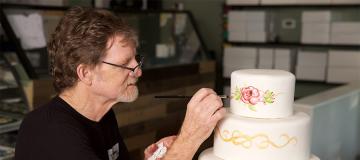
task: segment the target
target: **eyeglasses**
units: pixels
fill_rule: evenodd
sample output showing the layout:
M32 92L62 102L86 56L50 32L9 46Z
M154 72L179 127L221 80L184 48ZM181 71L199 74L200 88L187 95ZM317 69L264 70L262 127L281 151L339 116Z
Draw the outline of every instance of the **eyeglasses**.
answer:
M143 64L144 56L140 55L136 55L135 58L135 59L138 63L138 65L132 68L130 67L128 67L124 65L120 65L111 63L104 61L101 62L103 63L117 67L129 70L133 72L136 72L134 71L138 68L141 68Z

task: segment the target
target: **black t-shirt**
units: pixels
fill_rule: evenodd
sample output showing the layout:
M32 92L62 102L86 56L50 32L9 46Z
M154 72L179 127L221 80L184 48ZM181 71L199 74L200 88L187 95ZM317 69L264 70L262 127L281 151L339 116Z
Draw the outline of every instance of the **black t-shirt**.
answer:
M23 121L20 128L17 141L15 153L15 159L18 160L74 160L112 160L117 159L125 160L129 159L128 151L119 133L116 119L113 110L111 110L98 122L91 121L76 111L67 103L59 97L56 97L47 104L29 113Z

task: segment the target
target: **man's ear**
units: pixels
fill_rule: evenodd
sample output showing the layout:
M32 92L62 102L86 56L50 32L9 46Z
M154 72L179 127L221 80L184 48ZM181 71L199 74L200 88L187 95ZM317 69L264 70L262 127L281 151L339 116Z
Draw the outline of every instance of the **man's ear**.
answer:
M83 64L81 64L77 66L77 74L79 78L80 81L87 85L91 85L92 84L93 76L92 71L90 66Z

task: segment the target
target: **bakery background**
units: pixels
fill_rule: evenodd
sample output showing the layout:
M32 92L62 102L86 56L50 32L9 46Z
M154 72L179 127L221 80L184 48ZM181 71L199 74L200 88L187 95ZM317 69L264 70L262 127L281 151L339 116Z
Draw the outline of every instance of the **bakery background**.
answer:
M141 95L138 100L131 104L119 104L114 107L121 132L130 151L133 159L141 159L143 149L148 145L165 136L176 133L180 127L185 111L186 100L160 100L152 98L159 94L182 95L191 95L198 89L204 87L214 88L219 94L229 94L230 81L229 76L232 71L240 69L262 68L287 70L295 74L297 78L295 94L295 107L310 114L313 118L312 135L312 152L324 160L352 160L359 159L360 151L360 40L360 0L162 0L47 0L1 0L0 13L1 26L0 31L1 44L0 65L0 159L9 159L13 156L17 132L24 114L49 100L54 94L47 68L48 64L45 46L50 34L68 6L78 5L109 9L118 14L126 15L127 19L139 32L140 45L139 52L147 57L144 66L144 74L139 84ZM202 146L198 153L212 145L213 137L210 137Z

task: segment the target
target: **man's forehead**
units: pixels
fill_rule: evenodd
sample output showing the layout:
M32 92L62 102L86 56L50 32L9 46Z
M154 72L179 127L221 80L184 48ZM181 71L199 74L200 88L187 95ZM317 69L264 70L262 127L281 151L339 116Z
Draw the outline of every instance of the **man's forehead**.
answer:
M133 57L136 53L136 48L130 43L127 42L123 40L123 37L119 36L117 36L110 39L109 40L108 46L106 51L105 54L105 59L113 59L114 63L115 61L118 63L124 63Z
M111 48L112 45L120 45L124 47L127 47L128 46L132 48L136 48L136 46L135 42L134 42L130 39L129 38L125 38L125 36L121 35L116 35L110 38L109 39L107 43L107 47L110 48Z

